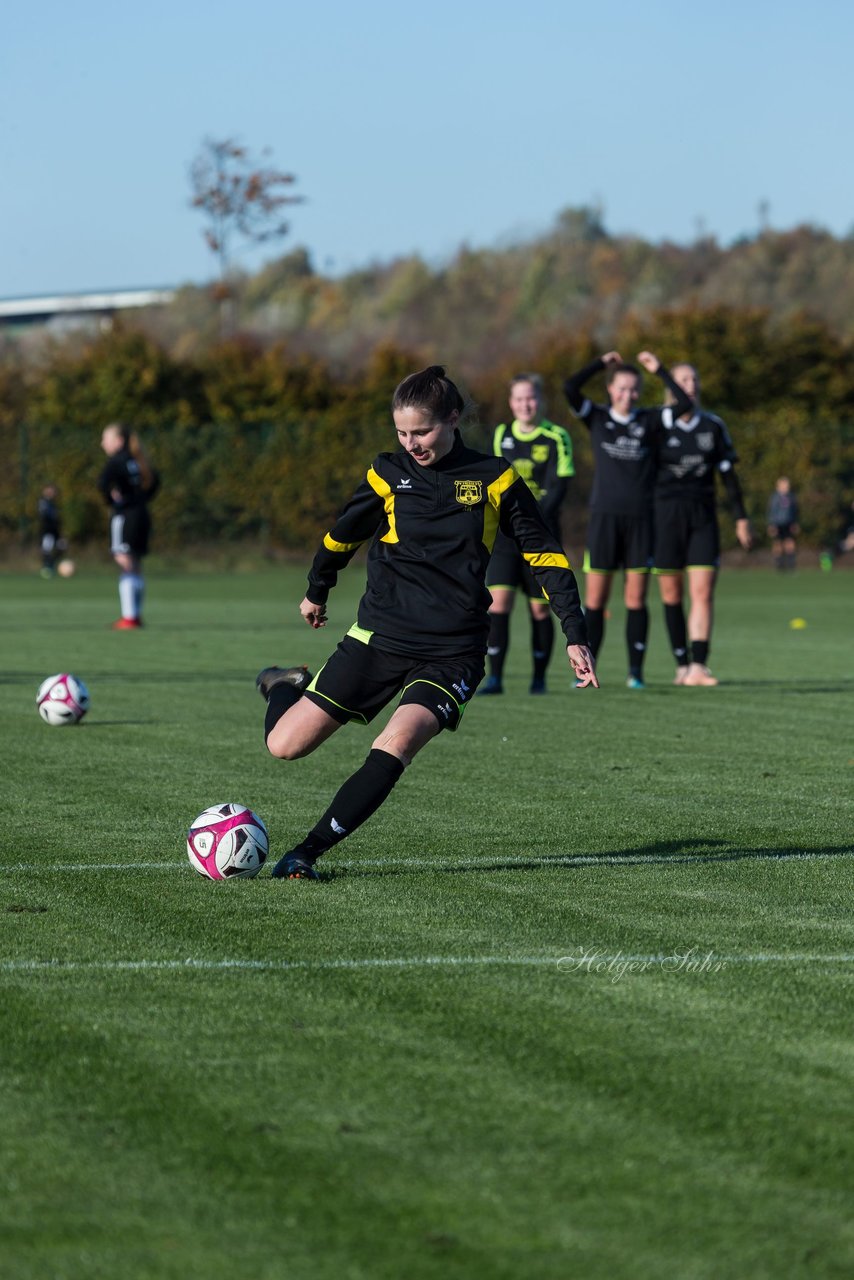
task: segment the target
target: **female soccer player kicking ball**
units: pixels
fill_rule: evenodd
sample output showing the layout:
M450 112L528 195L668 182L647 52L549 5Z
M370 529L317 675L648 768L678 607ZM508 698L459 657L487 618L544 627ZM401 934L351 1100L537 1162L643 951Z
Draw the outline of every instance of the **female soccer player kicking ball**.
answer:
M379 455L315 555L300 613L312 628L326 626L326 602L339 573L363 542L371 540L367 561L367 588L360 602L357 621L315 678L304 667L264 669L255 682L266 700L265 739L272 756L291 761L306 756L350 720L368 723L396 696L399 704L360 768L340 788L326 812L303 841L280 860L271 874L276 878L319 879L314 865L319 857L366 821L382 804L417 753L443 729L455 730L484 673L490 595L484 584L490 553L499 529L515 541L561 621L571 665L580 684L598 687L575 578L559 543L546 527L530 489L504 460L468 449L456 428L465 407L460 393L438 365L405 378L393 394L392 409L400 450Z

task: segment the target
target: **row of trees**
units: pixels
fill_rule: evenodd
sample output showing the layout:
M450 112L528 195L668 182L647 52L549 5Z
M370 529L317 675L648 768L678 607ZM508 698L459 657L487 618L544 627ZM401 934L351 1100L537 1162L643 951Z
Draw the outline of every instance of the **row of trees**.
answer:
M507 381L522 367L544 374L555 420L569 422L561 391L562 378L606 346L616 346L627 357L648 346L669 363L689 357L703 373L705 402L727 419L741 456L741 471L750 507L760 527L768 495L778 474L789 473L801 498L805 536L817 546L832 541L842 508L854 495L854 386L850 380L851 349L824 324L798 317L773 326L764 311L697 307L626 320L612 331L607 344L588 336L553 335L512 350L499 346L487 370L476 353L456 363L451 349L379 346L355 369L283 345L242 338L211 346L196 355L177 355L142 332L117 330L88 343L66 341L44 353L39 363L24 366L9 349L0 360L0 444L6 464L0 473L0 544L13 547L33 522L38 494L44 482L59 482L67 531L76 544L103 538L105 519L94 484L103 459L98 447L101 428L112 419L134 424L164 476L155 511L158 549L244 538L272 548L305 549L348 495L374 452L394 446L388 405L399 378L435 357L448 359L450 374L463 383L478 408L467 430L471 441L488 447L491 426L505 417ZM567 510L565 538L574 547L582 540L593 463L585 430L571 425L578 473ZM648 403L660 389L648 386Z
M843 340L854 340L854 315L849 304L854 284L854 237L838 238L813 226L763 233L725 248L709 237L683 246L609 234L594 211L567 208L547 233L529 241L497 248L462 248L449 261L431 265L416 255L373 265L337 278L317 272L304 248L295 250L251 276L229 275L230 302L238 329L266 341L287 341L292 350L309 352L337 365L359 368L378 345L392 345L433 355L450 352L470 370L488 377L498 352L533 352L567 332L591 334L597 345L606 346L629 314L651 325L660 310L761 309L773 329L808 313ZM197 353L222 336L217 290L188 286L180 290L173 304L151 320L151 334L177 354Z

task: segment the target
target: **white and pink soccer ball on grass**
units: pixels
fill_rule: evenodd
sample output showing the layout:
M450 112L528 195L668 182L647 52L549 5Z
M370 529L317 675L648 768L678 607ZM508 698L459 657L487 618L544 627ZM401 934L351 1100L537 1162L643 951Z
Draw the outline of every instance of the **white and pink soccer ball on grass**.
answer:
M83 681L69 673L61 673L50 677L43 681L36 696L37 709L42 719L49 725L56 726L75 724L82 719L89 707L89 692Z
M262 820L248 808L238 804L228 803L209 807L197 817L191 825L187 838L187 852L191 866L201 875L214 880L255 877L267 859L269 843L267 830Z

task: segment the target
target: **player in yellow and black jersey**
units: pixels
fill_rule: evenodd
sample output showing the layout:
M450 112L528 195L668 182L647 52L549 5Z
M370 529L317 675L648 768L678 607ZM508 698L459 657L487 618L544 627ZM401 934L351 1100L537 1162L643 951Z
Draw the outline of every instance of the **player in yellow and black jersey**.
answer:
M319 548L311 568L301 614L314 629L326 625L327 600L339 574L362 544L369 541L366 590L359 605L357 620L315 678L302 667L264 669L255 681L267 702L265 740L271 755L290 760L307 755L351 719L367 725L395 696L400 702L360 769L345 782L316 826L273 870L275 878L317 878L315 860L364 822L382 804L415 754L443 729L457 730L465 707L483 678L490 595L484 583L490 553L499 530L513 540L541 584L561 622L572 667L580 683L598 687L576 581L560 545L545 525L530 489L504 461L467 448L456 429L465 403L441 367L433 366L404 380L395 391L392 408L400 450L379 455Z
M494 432L493 453L512 465L532 492L547 526L560 542L560 508L565 496L569 478L574 475L572 444L568 433L545 417L541 378L536 374L519 374L511 381L509 404L513 417L510 423L499 425ZM545 676L554 643L554 629L549 603L514 541L499 532L490 562L486 581L492 595L488 649L490 673L479 692L484 695L503 693L503 670L509 643L509 621L518 588L523 590L528 598L531 621L531 643L533 666L530 690L532 694L546 693Z

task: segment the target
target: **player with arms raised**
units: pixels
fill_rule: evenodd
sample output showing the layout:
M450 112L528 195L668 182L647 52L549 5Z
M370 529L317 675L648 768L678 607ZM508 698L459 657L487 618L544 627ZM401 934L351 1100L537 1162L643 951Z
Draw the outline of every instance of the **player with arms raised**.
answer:
M752 546L753 536L734 466L737 456L724 421L700 407L700 378L693 365L681 362L672 369L674 382L691 398L691 409L678 415L676 406L664 409L664 431L660 439L654 499L655 529L654 572L658 580L672 652L677 665L674 684L692 686L715 686L718 682L707 666L712 629L714 593L720 561L720 538L716 511L715 478L719 474L731 504L737 540L745 550ZM687 573L690 603L687 631L683 606L684 578Z
M657 445L662 426L663 408L636 408L642 384L641 372L634 365L625 363L619 353L611 350L566 380L565 391L570 407L590 431L595 463L594 481L590 504L585 571L585 614L591 651L597 656L604 634L604 613L610 594L613 575L622 568L625 572L626 640L628 655L628 687L643 689L643 667L649 624L646 596L653 549L652 504ZM637 358L645 370L659 376L674 397L674 413L690 412L693 401L674 381L656 355L644 350ZM595 404L581 390L591 377L605 369L609 405Z

